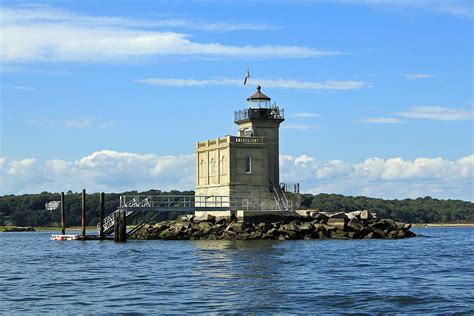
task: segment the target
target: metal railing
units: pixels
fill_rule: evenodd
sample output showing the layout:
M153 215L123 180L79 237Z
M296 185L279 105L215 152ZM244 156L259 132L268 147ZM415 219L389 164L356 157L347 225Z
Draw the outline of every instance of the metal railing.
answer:
M291 209L291 203L280 192L278 202L273 199L244 199L234 198L232 199L228 196L205 196L183 195L125 195L120 197L120 204L119 209L132 210L130 211L151 210L162 211L197 210L203 209L214 210L280 210L279 204L284 203L285 207L282 209Z
M259 118L278 119L284 119L284 109L276 106L273 107L269 108L268 107L268 112L266 112L265 117L261 117ZM242 110L236 111L234 113L234 121L239 121L248 119L252 118L251 109L246 109Z
M265 143L264 142L264 137L259 136L243 137L232 136L231 139L232 142L239 143L259 144Z
M228 196L204 196L182 195L128 195L120 196L120 206L116 211L110 214L104 219L103 230L105 234L112 233L115 222L115 214L121 210L125 210L127 218L134 216L139 212L144 211L182 211L186 212L191 211L235 211L239 210L250 211L293 211L292 201L288 201L281 189L275 188L274 199L232 199ZM100 231L100 223L96 226ZM280 193L275 192L280 189Z
M279 187L280 187L283 192L294 193L299 194L300 192L300 184L298 183L280 183Z

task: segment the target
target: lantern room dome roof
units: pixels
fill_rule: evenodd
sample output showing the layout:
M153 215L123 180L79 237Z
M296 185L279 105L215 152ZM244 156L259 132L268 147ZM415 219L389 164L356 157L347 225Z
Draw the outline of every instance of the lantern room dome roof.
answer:
M261 87L259 84L257 87L257 91L252 95L247 98L247 101L269 101L272 99L261 92Z

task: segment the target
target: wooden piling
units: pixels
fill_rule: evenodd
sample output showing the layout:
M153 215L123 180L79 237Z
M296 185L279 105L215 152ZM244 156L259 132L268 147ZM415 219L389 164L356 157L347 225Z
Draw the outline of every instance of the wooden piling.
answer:
M127 238L126 227L126 212L122 210L120 210L115 213L114 232L114 238L115 242L126 242Z
M86 220L85 216L86 208L86 191L84 188L82 191L82 225L81 223L82 231L82 236L85 237L86 235Z
M99 237L104 237L104 226L105 208L105 195L103 191L100 195L100 202L99 221Z
M65 235L65 211L64 200L65 200L64 196L64 192L61 192L60 197L61 216L61 231L62 235Z

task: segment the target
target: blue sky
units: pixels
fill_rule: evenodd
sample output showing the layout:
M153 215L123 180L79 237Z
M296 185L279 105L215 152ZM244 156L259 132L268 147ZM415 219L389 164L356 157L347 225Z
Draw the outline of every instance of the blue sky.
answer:
M259 83L280 107L285 108L286 119L281 130L282 180L301 182L303 191L400 198L430 195L435 197L473 200L473 75L472 68L473 10L471 1L398 0L212 1L5 1L1 1L1 113L0 194L89 189L111 191L138 189L194 189L194 142L234 133L233 111L247 106L245 99ZM251 74L250 85L241 85L248 67Z

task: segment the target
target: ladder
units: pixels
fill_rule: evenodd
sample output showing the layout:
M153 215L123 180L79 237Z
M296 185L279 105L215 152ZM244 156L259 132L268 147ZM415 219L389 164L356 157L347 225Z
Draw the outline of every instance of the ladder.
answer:
M104 220L103 229L103 234L108 235L114 232L115 216L115 214L121 209L118 209L112 213L105 218ZM138 213L131 211L126 211L126 218L127 220L132 218ZM97 226L98 231L100 232L100 222Z
M283 190L282 191L280 187L274 187L273 190L274 195L274 199L278 208L281 212L283 210L287 211L291 210L290 204Z

